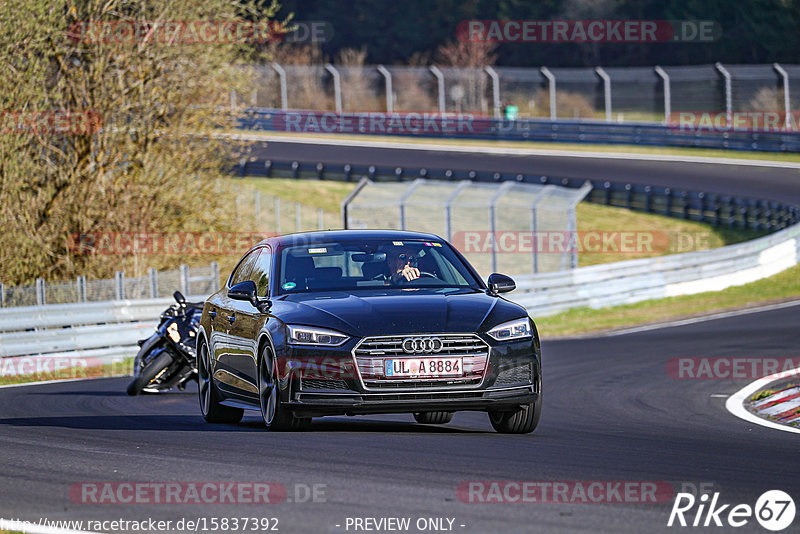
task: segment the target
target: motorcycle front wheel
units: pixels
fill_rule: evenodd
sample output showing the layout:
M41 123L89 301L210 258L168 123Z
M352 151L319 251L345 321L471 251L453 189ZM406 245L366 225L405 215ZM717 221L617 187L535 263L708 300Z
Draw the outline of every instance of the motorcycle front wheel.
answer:
M131 396L139 395L145 387L146 387L170 366L173 362L173 358L169 352L164 351L145 365L140 372L129 385L127 389L127 394Z

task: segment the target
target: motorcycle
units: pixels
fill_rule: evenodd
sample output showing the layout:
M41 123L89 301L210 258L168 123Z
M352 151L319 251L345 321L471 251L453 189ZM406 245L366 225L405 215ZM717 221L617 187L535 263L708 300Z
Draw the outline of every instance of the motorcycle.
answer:
M140 349L134 360L133 371L134 380L127 387L128 395L135 396L143 392L152 393L164 392L176 387L180 390L184 390L189 380L197 380L196 353L196 340L203 304L187 302L185 297L177 290L173 295L176 301L162 313L156 331L147 339L139 340Z

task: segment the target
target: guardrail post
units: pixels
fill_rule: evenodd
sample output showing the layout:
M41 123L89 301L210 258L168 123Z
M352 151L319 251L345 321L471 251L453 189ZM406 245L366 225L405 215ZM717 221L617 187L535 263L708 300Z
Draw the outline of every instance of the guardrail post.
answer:
M664 195L665 193L665 215L672 216L672 192L670 188L665 188Z
M156 268L151 268L148 270L149 280L150 298L158 298L158 272Z
M116 300L122 300L125 298L124 285L124 271L115 271L115 294Z
M393 100L392 79L391 72L382 65L377 65L377 71L385 78L385 83L386 103L387 113L393 113Z
M288 110L288 93L287 88L286 73L282 66L277 63L272 63L272 67L277 73L279 78L280 90L281 104L281 108L284 112Z
M645 196L645 211L648 213L652 213L652 186L645 186L644 190Z
M180 271L180 290L185 296L190 294L189 271L188 265L184 264L181 264L179 269Z
M706 197L705 193L701 192L697 195L700 203L699 210L700 211L699 216L699 222L705 222Z
M330 63L325 65L325 69L333 76L334 87L335 109L337 113L342 114L342 92L340 76L338 70Z
M344 173L345 181L349 182L352 181L352 177L351 172L352 174L352 169L351 165L347 164L345 164L343 169Z
M446 109L445 100L445 83L444 76L440 69L434 65L429 67L430 72L435 76L437 80L438 94L438 104L440 113L444 114Z
M556 79L554 75L548 68L543 66L539 69L542 74L548 81L549 86L549 90L550 120L556 120L557 116L556 82Z
M655 71L661 78L663 82L664 96L664 109L665 117L664 122L666 125L669 121L671 113L671 89L670 80L669 76L663 68L659 66L655 66Z
M212 289L215 291L220 288L220 275L219 266L218 262L215 261L210 263L211 276L212 280Z
M598 66L594 70L603 81L604 87L604 98L606 121L609 122L612 120L612 112L611 89L611 81L610 77L607 73L603 68Z
M76 280L76 284L77 292L78 302L87 302L86 285L86 280L85 276L79 275Z
M265 174L267 178L271 177L272 165L272 164L271 160L266 160L264 165L265 167Z
M689 219L689 207L688 194L685 190L681 193L682 205L682 215L683 219Z
M319 180L323 180L324 178L324 165L321 161L316 164L317 175L317 179Z

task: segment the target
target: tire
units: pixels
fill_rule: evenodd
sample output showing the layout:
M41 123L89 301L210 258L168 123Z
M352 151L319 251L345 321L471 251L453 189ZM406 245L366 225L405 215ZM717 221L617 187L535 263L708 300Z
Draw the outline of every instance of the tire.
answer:
M210 373L211 366L209 353L206 342L204 342L199 345L197 356L199 401L202 414L206 422L214 424L234 424L240 422L244 413L243 409L226 406L220 404L221 398Z
M454 414L453 412L438 411L436 412L427 412L415 413L413 414L416 421L421 424L445 424L450 422L453 418Z
M278 388L274 354L270 346L266 345L262 348L259 360L259 396L262 418L267 429L271 431L300 431L310 423L311 418L298 418L281 404Z
M159 374L170 366L173 362L173 358L169 352L164 351L143 367L138 376L127 386L127 394L131 396L136 396L140 394L144 388L148 386Z
M517 434L526 434L532 432L537 427L541 413L541 400L534 403L522 406L516 410L507 412L489 412L489 418L492 425L495 430L500 433Z

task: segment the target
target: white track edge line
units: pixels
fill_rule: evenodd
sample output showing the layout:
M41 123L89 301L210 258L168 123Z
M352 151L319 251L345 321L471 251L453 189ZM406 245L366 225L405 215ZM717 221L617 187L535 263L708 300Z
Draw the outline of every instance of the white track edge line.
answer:
M749 384L732 395L728 398L725 404L726 409L733 415L746 421L770 428L793 433L800 433L800 428L792 427L782 424L766 420L746 410L743 404L746 399L758 390L775 380L786 377L788 373L800 371L800 367L789 371L783 371L757 380Z
M222 136L242 140L291 143L298 144L314 144L334 146L350 146L362 148L379 148L467 153L475 153L507 155L559 157L653 161L667 161L683 163L696 163L800 169L800 163L768 160L669 155L617 152L572 151L556 149L508 148L504 147L443 145L432 143L408 143L400 142L320 138L246 134L226 134Z
M89 531L83 531L66 529L62 529L45 525L40 525L35 522L21 521L13 521L0 518L0 529L15 531L33 534L102 534Z
M62 383L81 381L97 380L124 377L132 375L115 375L113 376L83 377L68 379L58 379L42 381L35 381L18 383L14 384L0 385L0 389L21 387L26 386L43 385L47 384Z

